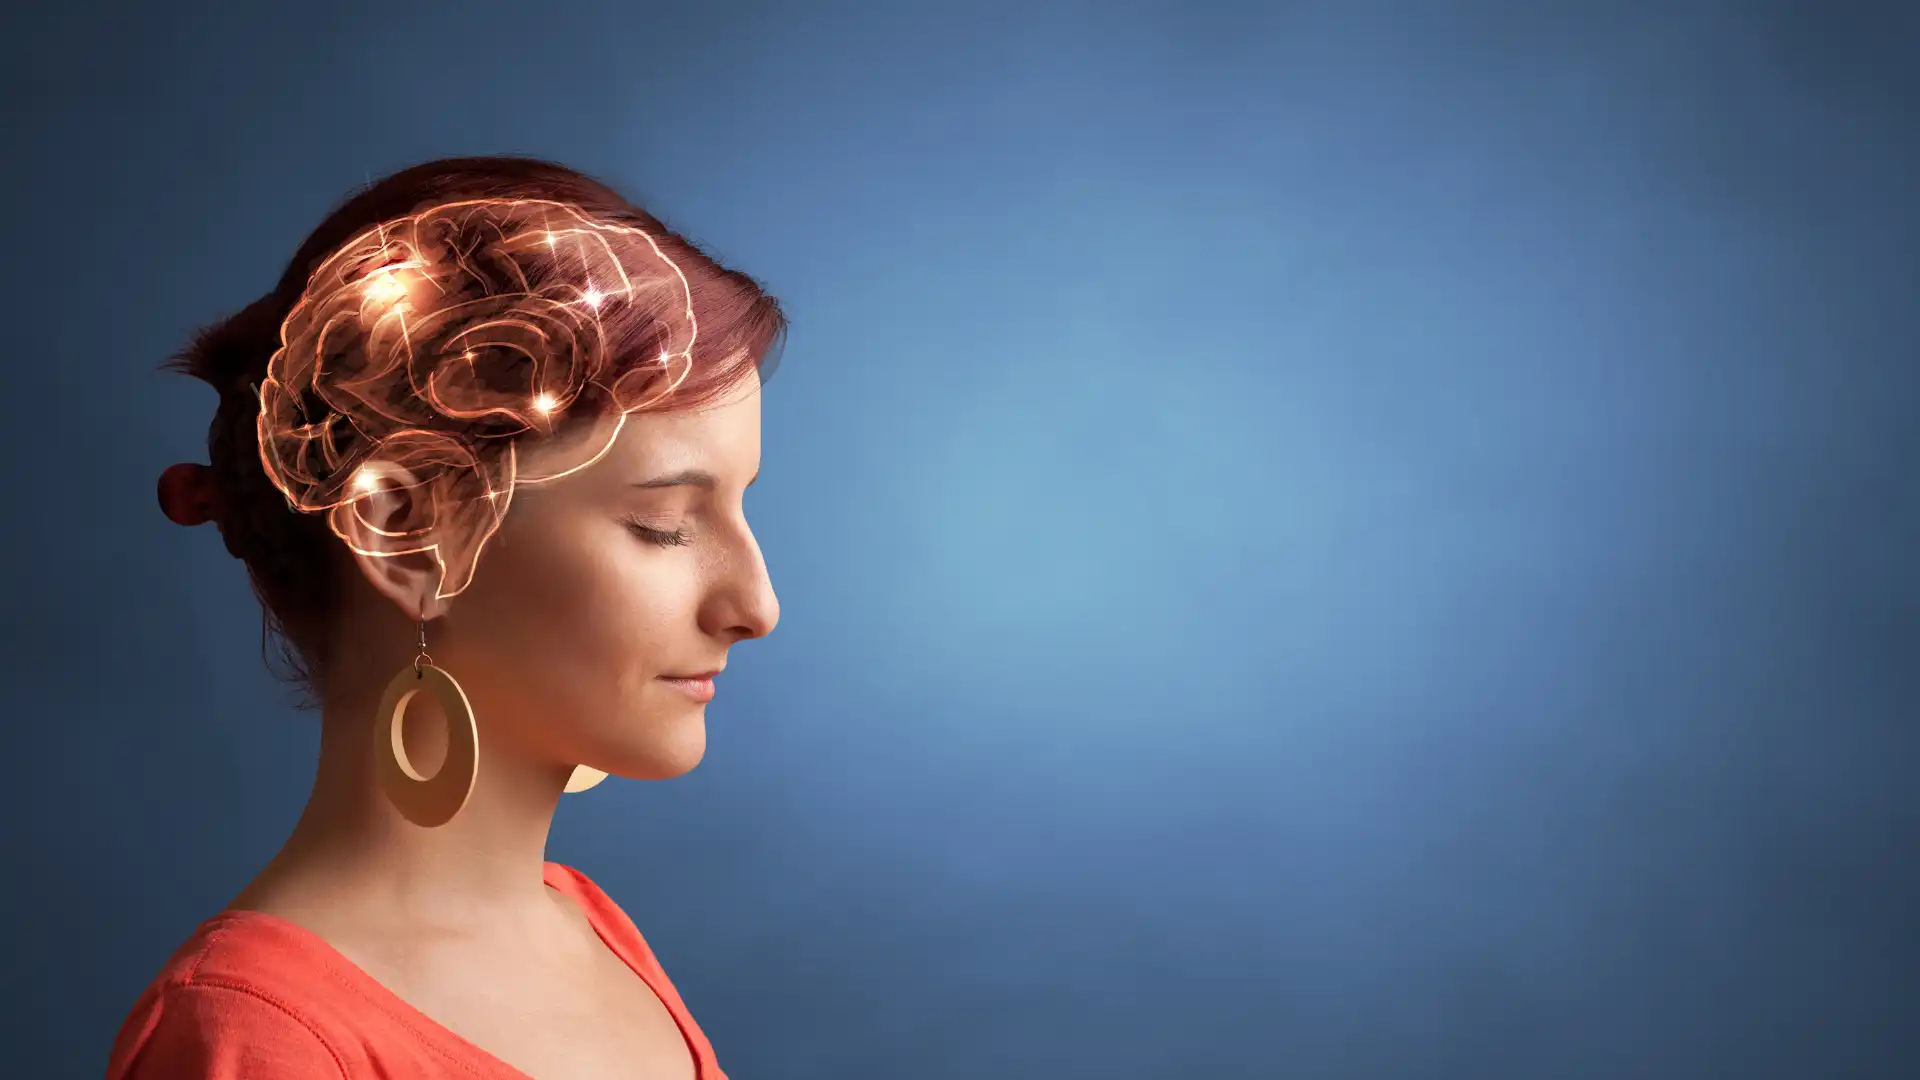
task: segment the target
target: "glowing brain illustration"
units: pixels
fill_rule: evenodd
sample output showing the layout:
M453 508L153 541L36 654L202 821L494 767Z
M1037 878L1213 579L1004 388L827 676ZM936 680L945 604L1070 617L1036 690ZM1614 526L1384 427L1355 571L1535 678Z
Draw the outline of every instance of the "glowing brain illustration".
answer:
M369 230L350 240L318 267L282 327L280 344L259 387L258 445L267 475L298 511L326 514L334 532L350 543L352 515L366 513L369 493L401 484L416 489L415 512L403 523L362 521L362 532L384 540L373 556L431 552L443 568L440 597L456 595L470 583L482 547L500 526L517 485L548 481L589 465L610 448L629 414L657 404L683 382L691 370L697 327L687 278L651 235L637 227L595 221L563 202L516 200L449 202Z

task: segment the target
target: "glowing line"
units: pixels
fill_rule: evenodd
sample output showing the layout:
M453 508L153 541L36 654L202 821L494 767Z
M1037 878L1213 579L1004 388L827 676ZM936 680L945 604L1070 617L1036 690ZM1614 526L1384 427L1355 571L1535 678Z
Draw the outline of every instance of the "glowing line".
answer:
M498 529L517 486L558 480L602 460L624 428L626 417L671 395L690 375L698 329L687 276L645 229L596 221L569 204L540 200L468 200L443 204L366 229L322 263L282 325L280 343L258 388L260 456L267 475L297 511L326 513L332 530L355 550L374 557L431 552L442 571L438 597L453 596L469 585L482 548ZM635 368L615 366L601 321L614 304L644 306L628 315L656 325L665 341L658 357ZM568 409L590 397L596 403L582 441L551 470L523 473L517 438L551 434ZM422 517L397 531L377 527L365 517L370 496L405 481L421 492ZM367 551L352 540L356 519L361 529L396 542Z

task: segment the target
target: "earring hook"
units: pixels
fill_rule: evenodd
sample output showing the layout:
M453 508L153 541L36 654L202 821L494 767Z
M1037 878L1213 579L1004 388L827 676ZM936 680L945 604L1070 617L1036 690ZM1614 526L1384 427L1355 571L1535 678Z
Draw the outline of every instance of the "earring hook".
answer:
M426 622L425 609L423 604L419 621L419 637L418 654L414 661L414 669L417 678L422 677L423 667L432 664L432 659L427 650Z

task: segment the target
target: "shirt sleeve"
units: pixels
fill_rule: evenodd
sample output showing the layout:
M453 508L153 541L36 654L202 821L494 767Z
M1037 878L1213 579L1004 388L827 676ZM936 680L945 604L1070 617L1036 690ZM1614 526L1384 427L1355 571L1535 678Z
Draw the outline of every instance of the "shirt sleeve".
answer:
M199 982L169 987L156 997L136 1039L138 1045L127 1048L124 1070L109 1070L109 1080L348 1080L341 1059L315 1029L291 1009L248 987Z

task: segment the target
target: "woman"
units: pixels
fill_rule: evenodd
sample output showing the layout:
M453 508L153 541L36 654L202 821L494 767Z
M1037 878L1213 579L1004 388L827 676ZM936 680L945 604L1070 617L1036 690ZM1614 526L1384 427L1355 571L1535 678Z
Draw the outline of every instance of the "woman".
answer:
M112 1079L722 1077L712 1050L632 922L585 875L543 860L557 800L608 775L661 780L690 771L705 752L704 707L733 644L772 631L778 606L741 504L760 460L760 378L786 325L776 302L745 275L724 269L603 185L549 162L488 157L430 162L375 183L334 212L303 245L273 292L204 333L175 363L220 392L207 465L174 465L161 477L161 505L176 523L214 522L251 577L269 622L322 710L321 755L311 797L289 841L255 880L184 945L134 1007L111 1054Z

